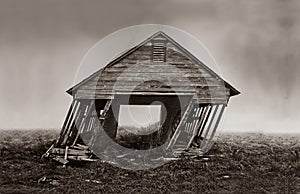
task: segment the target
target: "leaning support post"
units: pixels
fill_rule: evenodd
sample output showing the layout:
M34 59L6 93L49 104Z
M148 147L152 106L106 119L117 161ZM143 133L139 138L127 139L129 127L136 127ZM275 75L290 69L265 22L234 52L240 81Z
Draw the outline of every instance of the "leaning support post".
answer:
M94 106L94 102L96 101L92 100L91 99L90 105L87 106L89 106L85 117L83 119L79 127L75 138L72 144L73 145L75 145L79 136L84 130L84 128L90 123L85 122L89 120L90 116Z
M193 135L188 144L186 148L187 149L188 149L194 140L194 139L197 135L199 132L199 127L201 126L201 122L202 124L204 117L203 119L204 115L203 117L203 112L207 110L203 110L205 109L205 107L201 107L201 110L199 110L200 114L199 112L200 116L198 122L197 122L195 127L194 125L193 131Z
M64 158L66 161L68 158L68 151L69 147L67 146L66 145Z
M214 120L216 114L219 107L219 105L213 105L215 106L212 117L211 116L210 121L205 133L204 138L203 136L203 140L201 144L200 148L203 149L207 143L207 138L208 134L211 129L212 124Z
M49 156L50 153L49 152L54 148L55 144L52 144L50 148L42 155L41 159L42 159Z
M69 138L70 133L74 132L71 130L74 130L79 119L81 115L82 109L81 111L82 104L83 103L79 102L78 103L77 110L76 108L74 115L75 113L75 116L72 122L72 125L69 127L64 136L64 138L62 142L63 147L65 145L66 145L67 142Z
M61 131L60 136L62 136L65 131L64 131L66 128L66 126L70 118L70 116L72 112L74 105L75 104L77 103L74 99L71 104L66 117L62 127L63 130Z
M57 140L56 145L61 146L61 142L62 142L67 131L71 122L73 119L75 110L76 110L77 105L77 101L75 100L73 100L68 112L68 113L65 120L63 125L62 128L58 141Z
M207 107L205 108L208 109L208 114L206 110L205 112L205 116L204 114L205 119L203 123L204 124L201 124L199 133L198 134L199 138L200 136L201 138L204 131L205 127L207 123L212 110L212 106L210 105Z
M196 130L197 136L199 135L201 127L204 121L206 113L207 113L208 108L205 106L204 108L203 106L199 116L199 123L198 121L197 126L195 130Z
M214 126L212 133L209 138L209 144L205 145L208 147L210 147L212 144L212 140L214 136L220 122L222 116L225 109L225 105L223 103L221 110L217 116L218 116L217 120Z
M192 99L189 104L179 124L177 127L177 128L168 145L166 149L168 150L169 149L174 145L181 132L182 128L181 130L182 127L185 123L188 118L188 116L189 116L193 106L194 102L194 100Z

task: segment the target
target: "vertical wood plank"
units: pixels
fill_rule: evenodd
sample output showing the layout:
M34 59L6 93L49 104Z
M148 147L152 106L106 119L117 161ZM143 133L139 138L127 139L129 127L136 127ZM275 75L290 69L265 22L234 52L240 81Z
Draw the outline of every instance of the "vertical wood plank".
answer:
M204 121L202 125L201 123L200 129L202 129L198 132L201 132L197 135L200 137L202 137L202 135L205 129L205 127L207 123L212 110L212 106L210 105L209 104L207 108L208 110L208 111L206 115L203 116L205 116L205 120Z
M213 122L218 109L219 105L212 105L215 107L211 118L210 117L209 121L210 119L209 124L206 130L205 134L203 138L203 140L200 146L201 149L206 145L207 141L207 136L209 132L211 129L212 124Z
M72 143L72 145L75 145L78 138L80 134L84 131L85 127L86 126L90 123L88 123L91 113L91 109L92 111L94 107L95 100L91 100L91 102L87 105L85 106L82 116L83 117L81 123L79 124L78 122L79 126L77 130L76 136ZM77 124L76 127L78 126Z
M173 148L172 147L176 141L182 130L183 129L181 129L184 124L185 124L187 120L189 115L190 115L192 108L194 104L194 100L192 99L189 104L179 124L180 125L178 125L176 130L167 147L167 149Z
M221 110L217 117L217 120L213 129L212 133L209 138L209 145L206 146L210 147L208 146L212 145L212 142L211 142L215 134L219 124L222 116L225 109L225 105L223 104L221 108Z
M61 145L65 135L67 132L69 128L69 126L71 122L73 119L75 113L74 113L76 109L78 104L77 100L73 100L68 113L64 123L63 127L61 131L60 136L56 144L56 146L60 147L63 145Z

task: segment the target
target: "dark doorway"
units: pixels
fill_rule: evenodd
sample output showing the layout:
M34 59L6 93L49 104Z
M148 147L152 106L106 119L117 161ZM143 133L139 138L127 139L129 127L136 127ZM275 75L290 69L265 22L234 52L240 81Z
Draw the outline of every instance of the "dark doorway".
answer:
M109 129L114 131L115 139L119 144L128 148L137 149L150 149L161 145L168 141L172 132L173 122L178 116L184 113L187 106L191 99L193 94L175 94L175 93L159 95L149 95L119 93L115 95L112 105L112 109L114 113L114 117L117 121L117 125L115 129ZM136 122L134 127L130 126L129 123L133 123ZM150 114L148 115L137 115L139 114ZM130 110L133 115L130 116Z

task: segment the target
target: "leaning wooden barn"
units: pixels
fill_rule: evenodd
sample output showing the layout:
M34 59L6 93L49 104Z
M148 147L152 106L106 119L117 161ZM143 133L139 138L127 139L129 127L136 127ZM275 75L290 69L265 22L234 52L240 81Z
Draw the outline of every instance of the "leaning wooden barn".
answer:
M67 91L72 96L73 100L61 131L59 138L46 154L61 162L66 163L70 160L83 160L92 161L96 159L94 151L96 144L101 144L104 151L107 143L102 136L108 137L115 142L132 149L150 149L154 147L163 146L166 152L175 154L182 150L196 150L198 154L203 154L211 146L224 109L227 105L230 97L240 93L168 35L163 32L159 31L138 45L123 53L104 67ZM138 135L131 135L137 141L126 144L126 139L121 144L118 140L118 122L121 105L152 105L154 104L162 105L161 120L156 131L150 134ZM99 133L100 129L104 129L105 133ZM142 138L135 138L141 136Z

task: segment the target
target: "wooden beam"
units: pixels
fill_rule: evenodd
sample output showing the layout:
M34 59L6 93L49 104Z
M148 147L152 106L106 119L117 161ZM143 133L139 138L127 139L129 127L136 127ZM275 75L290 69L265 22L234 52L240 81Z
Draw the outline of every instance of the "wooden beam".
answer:
M204 121L202 125L201 123L200 130L198 136L201 137L202 137L202 135L204 131L205 127L207 123L212 110L212 106L210 105L206 108L210 110L208 112L205 116L205 121Z
M82 150L75 149L71 149L71 147L68 147L67 154L67 156L74 155L81 155L86 156L86 154L90 154L92 153L88 150L80 149ZM60 155L65 155L66 153L66 149L60 148L54 148L48 153Z
M117 92L113 92L117 95L161 95L166 96L171 95L169 96L177 95L175 96L186 95L193 95L196 94L192 91L188 92L178 92L174 93L164 92L152 92L146 91L142 92L142 91L137 92L131 91L115 91Z
M55 160L61 163L65 166L69 161L64 159L65 158L63 158L59 156L56 156L52 159Z
M63 124L62 129L60 135L61 137L62 135L63 134L65 129L70 117L74 104L75 103L77 102L73 99L68 111L67 115Z
M177 127L177 128L168 145L166 149L170 149L174 145L182 130L183 129L181 129L184 124L185 126L185 123L189 116L191 111L194 104L194 100L192 99L189 104L179 124Z
M208 108L207 107L206 105L205 107L201 107L201 111L199 111L199 116L198 114L199 119L195 130L196 132L196 136L198 136L200 131L200 128L204 120L205 116L206 113Z
M69 128L70 128L71 124L74 119L74 114L76 118L76 113L80 104L81 103L77 100L75 100L75 105L72 111L71 117L70 118L66 126L67 131ZM67 132L66 130L65 134ZM65 135L64 133L63 136Z
M72 121L78 105L78 101L73 99L72 104L70 107L71 112L70 112L71 114L68 113L67 117L64 124L60 134L60 136L56 144L58 146L62 146L62 143L65 137L65 134L68 132L70 124Z
M64 159L67 160L68 158L68 146L66 146L65 151Z
M75 156L76 155L72 156L68 156L68 159L71 160L84 161L88 162L92 162L99 161L99 159L92 159L88 156L79 156L81 155Z
M225 105L222 105L222 107L220 113L218 115L217 120L214 127L212 132L208 141L210 143L206 146L208 147L213 144L211 143L213 142L211 142L214 136L220 121L224 111L225 107Z
M201 125L203 117L202 114L203 110L204 112L205 107L201 107L200 109L201 109L199 112L201 111L201 118L200 116L198 120L195 121L197 121L195 126L193 128L193 134L188 144L187 145L186 149L188 149L193 141L195 140L193 139L197 136L199 127Z
M78 124L78 121L81 117L82 111L83 113L81 106L82 103L81 102L77 103L79 104L77 110L75 114L75 118L73 120L72 124L69 128L67 132L64 137L64 141L63 139L62 144L63 146L67 144L70 137L70 133L73 133L74 130L78 130L76 129L77 125L75 124Z
M68 139L66 143L68 145L73 145L73 141L74 142L76 138L79 133L80 127L82 124L85 118L85 113L86 109L88 106L88 104L82 104L82 106L80 108L78 115L77 121L75 123L74 128L73 126L72 130L69 135Z
M87 104L87 109L88 109L86 114L83 119L78 129L78 131L74 140L72 144L74 146L76 143L79 136L84 130L84 128L90 123L86 123L88 122L86 121L90 119L90 116L92 112L93 108L95 108L94 103L95 105L95 100L91 100L90 104L88 106Z
M225 99L220 97L209 97L211 98L198 96L192 98L197 101L194 101L200 104L227 104L227 102L228 98ZM115 98L114 93L110 94L97 94L99 95L91 94L80 94L76 93L75 95L75 99L79 100L84 99L95 99L108 100L113 99Z
M100 116L100 120L103 125L104 121L104 120L107 114L108 110L109 110L112 103L112 100L107 100L107 101L103 110L102 114Z
M203 138L203 140L200 146L200 148L203 148L207 142L207 136L209 132L211 129L212 124L213 122L218 109L218 107L221 105L212 105L215 107L213 113L212 118L211 116L210 121L205 133L205 134Z

